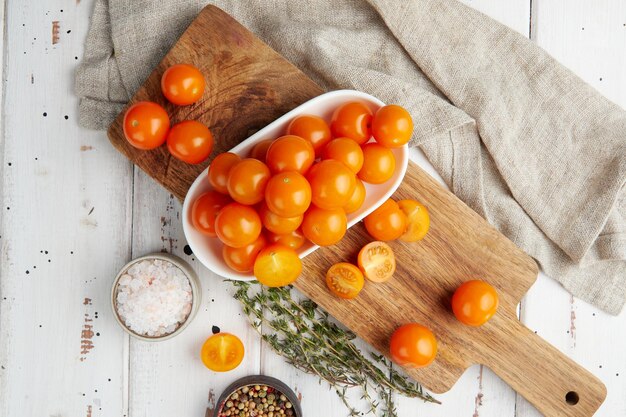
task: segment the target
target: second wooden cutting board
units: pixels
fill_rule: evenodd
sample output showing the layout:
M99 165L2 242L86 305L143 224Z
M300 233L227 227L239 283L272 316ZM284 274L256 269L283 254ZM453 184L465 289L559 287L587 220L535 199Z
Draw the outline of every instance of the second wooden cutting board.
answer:
M339 244L319 249L304 260L304 270L296 286L359 336L387 356L389 337L395 328L407 322L419 322L431 328L439 339L439 353L432 366L407 372L426 387L436 392L448 391L469 365L479 363L488 366L548 417L587 417L593 415L605 398L607 390L598 379L523 326L516 317L516 305L536 279L537 267L534 261L412 162L404 181L394 196L395 199L410 198L424 202L431 214L431 230L425 239L416 243L391 242L399 267L393 279L383 284L367 283L359 298L349 301L336 299L325 287L324 274L331 264L341 261L354 261L359 249L370 240L362 225L354 225ZM304 101L320 94L322 90L306 76L224 12L214 6L207 6L153 72L131 101L150 100L164 104L174 122L190 117L208 125L217 139L215 155L229 149L255 131ZM191 183L207 165L192 166L173 160L164 148L146 152L131 148L123 137L121 114L109 129L109 137L114 146L179 198L183 199ZM476 278L487 280L497 288L501 298L501 307L492 320L482 327L472 328L460 324L450 311L450 295L461 282ZM166 103L160 91L159 80L164 70L174 63L191 63L205 74L208 90L201 102L189 107L176 107Z

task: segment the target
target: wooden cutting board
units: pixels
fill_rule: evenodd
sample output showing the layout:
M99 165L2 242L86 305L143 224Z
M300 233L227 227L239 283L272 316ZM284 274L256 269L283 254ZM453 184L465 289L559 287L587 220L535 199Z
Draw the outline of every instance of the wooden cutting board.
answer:
M449 390L469 365L480 363L489 367L548 417L585 417L593 415L606 396L606 388L598 379L521 324L516 317L516 306L538 276L537 266L531 258L417 166L411 162L406 177L393 198L414 198L425 204L431 213L431 229L425 239L416 243L391 242L399 265L393 280L383 284L368 283L358 298L350 301L340 300L330 294L325 286L324 275L329 265L341 261L355 261L359 249L370 240L361 224L353 226L339 244L320 249L304 259L304 271L295 286L379 351L388 354L388 340L394 329L407 322L422 323L433 330L439 340L439 353L432 366L407 372L427 388L438 393ZM213 6L207 6L152 73L131 101L152 100L165 106L174 123L186 119L196 119L209 126L216 139L216 148L212 156L231 148L257 130L303 102L324 92L314 82L224 12ZM129 145L123 137L121 113L109 129L109 138L114 146L181 200L192 182L208 163L192 166L173 159L164 147L151 151L139 151ZM496 287L501 297L500 310L487 324L479 328L467 327L457 322L450 310L450 297L456 287L467 279L485 279ZM160 91L160 76L166 68L177 63L190 63L200 68L207 80L207 91L201 101L193 106L175 107L166 102Z

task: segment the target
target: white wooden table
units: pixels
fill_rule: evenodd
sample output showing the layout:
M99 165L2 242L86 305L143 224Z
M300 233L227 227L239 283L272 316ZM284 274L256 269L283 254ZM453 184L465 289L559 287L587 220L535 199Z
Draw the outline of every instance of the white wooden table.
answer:
M73 93L73 72L81 57L93 2L89 0L4 0L3 15L3 79L0 210L0 417L148 416L152 417L203 416L225 386L238 377L259 372L278 377L300 392L306 416L340 416L345 414L337 396L312 376L300 374L260 342L222 281L183 252L185 242L180 222L181 204L111 147L103 132L86 131L77 126L77 100ZM528 36L612 100L626 108L626 2L622 0L465 0L467 3ZM117 326L109 308L110 283L120 267L133 257L164 249L189 260L199 273L203 284L203 303L198 316L185 332L171 341L151 345L129 339ZM521 303L521 319L537 333L600 377L608 387L608 397L597 416L626 417L626 312L613 318L572 297L554 281L542 276ZM476 365L468 370L451 392L441 396L442 406L401 398L397 400L399 416L530 417L539 413L488 370ZM242 365L232 373L218 375L203 368L197 353L213 324L242 337L248 352ZM58 42L53 44L53 22L58 21Z

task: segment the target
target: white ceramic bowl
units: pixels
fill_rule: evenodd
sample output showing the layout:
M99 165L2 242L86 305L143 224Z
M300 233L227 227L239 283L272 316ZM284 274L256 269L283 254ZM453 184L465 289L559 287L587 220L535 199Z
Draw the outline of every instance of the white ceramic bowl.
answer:
M370 95L362 92L351 90L338 90L323 94L308 101L284 115L239 144L230 151L244 158L248 155L256 143L269 138L275 139L285 134L287 126L291 120L297 116L307 114L317 115L329 121L334 110L340 105L350 101L360 101L375 111L385 103ZM216 238L210 238L197 231L193 226L191 220L191 208L195 200L202 194L211 189L207 176L208 168L198 176L191 186L185 198L183 206L183 228L186 239L197 259L213 272L229 279L244 281L254 280L253 275L234 271L227 266L222 257L222 243ZM376 185L364 183L366 190L366 198L361 208L357 211L348 215L348 228L360 221L378 207L392 195L399 186L405 174L409 158L408 145L392 150L396 160L396 169L391 179L384 183ZM316 250L319 246L308 242L297 251L301 259Z

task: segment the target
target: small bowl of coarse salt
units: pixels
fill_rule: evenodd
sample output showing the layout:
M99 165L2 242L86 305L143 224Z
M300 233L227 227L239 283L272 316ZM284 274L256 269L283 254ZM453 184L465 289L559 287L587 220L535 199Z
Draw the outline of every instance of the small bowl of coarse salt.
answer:
M196 274L188 264L176 256L165 253L153 253L136 259L125 265L118 274L113 284L111 298L114 316L123 329L132 336L145 341L159 341L169 339L180 333L193 319L199 307L201 300L200 282Z

